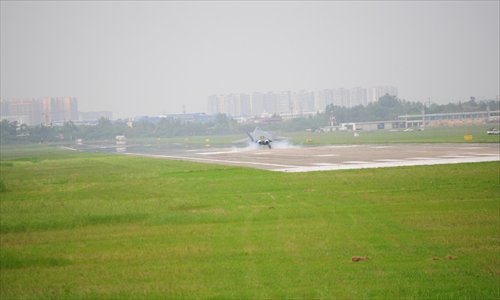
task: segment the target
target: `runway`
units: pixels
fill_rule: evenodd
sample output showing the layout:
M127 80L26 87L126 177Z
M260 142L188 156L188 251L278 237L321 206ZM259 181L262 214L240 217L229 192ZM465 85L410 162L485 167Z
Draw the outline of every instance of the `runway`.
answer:
M283 172L299 172L322 171L391 167L426 165L500 161L500 144L391 144L389 145L350 145L307 147L289 147L268 149L267 147L257 148L253 147L243 148L213 148L184 150L173 153L163 153L159 151L152 153L125 152L122 154L143 156L167 159L182 160L226 165L241 166Z

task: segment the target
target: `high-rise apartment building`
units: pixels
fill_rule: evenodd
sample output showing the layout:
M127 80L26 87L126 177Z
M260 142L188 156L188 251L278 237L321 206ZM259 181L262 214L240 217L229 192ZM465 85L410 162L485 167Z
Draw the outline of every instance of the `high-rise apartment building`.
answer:
M352 107L360 105L366 106L368 103L368 98L367 89L365 88L359 87L355 87L350 89L350 103L351 107Z
M310 91L305 90L301 90L301 91L294 93L292 97L293 98L292 103L293 101L293 113L297 114L301 114L305 112L314 112L315 110L315 100L314 93Z
M263 103L264 107L264 111L269 114L276 114L278 111L278 96L277 94L272 92L267 92L269 93L264 94L264 101Z
M209 96L207 101L209 114L215 114L220 113L229 115L234 116L248 116L252 114L251 100L250 95L246 94L229 94L225 95L213 95Z
M334 98L333 104L336 106L347 107L351 107L350 100L350 94L348 89L343 88L339 88L337 89L333 89L333 100Z
M325 107L329 105L334 104L334 93L333 89L322 89L324 90L320 90L317 94L316 101L316 108L321 111L325 109Z
M42 121L46 123L72 121L78 120L78 112L77 99L73 97L48 97L40 99L42 106Z
M259 92L254 92L253 94L252 92L251 103L251 107L252 115L256 116L259 115L263 114L265 112L264 101L264 94Z
M277 94L277 113L281 114L284 113L290 113L294 110L293 109L291 98L291 92L289 91L282 91Z
M372 102L378 101L378 99L386 94L397 96L398 92L397 88L392 86L381 86L369 88L357 87L348 89L344 88L328 89L324 89L315 93L310 91L304 90L294 92L286 91L261 93L263 92L255 92L250 95L244 94L213 95L208 98L208 110L209 114L222 113L235 117L244 116L257 116L265 114L274 114L301 115L304 113L312 113L324 110L327 105L332 105L350 108L359 105L365 106Z
M396 87L392 86L380 86L376 87L373 87L368 89L367 94L368 101L369 103L373 102L377 102L379 98L387 94L391 95L392 96L398 96L398 90Z
M225 108L225 113L232 116L240 116L241 114L241 108L240 95L238 94L229 94L224 98Z
M14 121L31 126L42 124L49 124L54 122L77 121L78 119L78 106L77 99L73 97L47 97L43 98L28 98L6 99L1 99L1 105L0 118Z
M223 113L224 109L224 95L210 95L208 99L208 113L210 114Z
M241 112L241 116L250 116L252 115L251 106L251 98L249 94L240 94L239 97L240 105L241 109L240 114Z
M1 106L0 117L2 120L5 119L9 121L16 121L21 124L33 125L42 123L42 107L40 102L33 98L25 98L23 99L1 99Z

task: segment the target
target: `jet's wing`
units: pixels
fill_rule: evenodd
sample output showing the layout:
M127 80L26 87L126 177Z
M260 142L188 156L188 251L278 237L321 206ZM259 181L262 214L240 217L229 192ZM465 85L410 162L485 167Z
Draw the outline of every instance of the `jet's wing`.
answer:
M247 131L248 138L249 137L252 142L255 142L255 140L252 133L248 133Z

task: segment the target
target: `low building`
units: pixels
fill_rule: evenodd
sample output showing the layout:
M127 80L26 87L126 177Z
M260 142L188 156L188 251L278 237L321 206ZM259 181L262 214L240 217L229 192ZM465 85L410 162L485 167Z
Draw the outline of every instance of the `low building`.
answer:
M350 131L363 130L368 131L373 130L419 128L429 126L442 126L475 125L490 123L498 123L500 120L500 111L481 111L479 112L444 113L434 114L428 114L406 115L399 116L397 120L383 121L354 122L346 123L342 123L338 126L333 126L322 128L322 131L344 131L348 130Z
M496 111L463 112L457 113L446 113L428 114L406 115L399 116L398 119L406 123L406 127L437 126L451 126L456 125L479 124L484 124L493 121L500 120L500 111L496 110Z
M376 130L393 129L408 128L407 125L418 125L416 124L407 124L403 122L396 120L390 121L380 121L360 122L342 123L335 128L342 131L350 130L354 131L359 130L369 131ZM409 126L412 127L418 127L416 126Z

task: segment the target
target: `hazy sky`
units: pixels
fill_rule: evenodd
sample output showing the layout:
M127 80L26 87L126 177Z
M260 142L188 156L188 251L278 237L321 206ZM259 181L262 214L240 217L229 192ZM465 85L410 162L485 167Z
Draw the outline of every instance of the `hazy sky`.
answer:
M188 112L206 111L207 96L221 93L335 88L360 86L393 85L399 88L399 97L407 100L445 103L454 100L467 100L470 96L495 98L499 93L499 58L500 48L499 1L386 2L268 1L194 1L190 2L156 1L108 1L24 1L18 2L1 0L1 97L74 96L78 98L80 111L112 110L115 117L181 112L184 104Z

